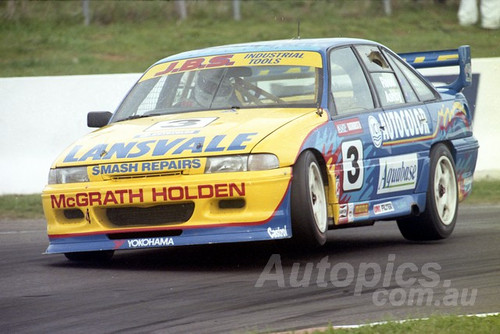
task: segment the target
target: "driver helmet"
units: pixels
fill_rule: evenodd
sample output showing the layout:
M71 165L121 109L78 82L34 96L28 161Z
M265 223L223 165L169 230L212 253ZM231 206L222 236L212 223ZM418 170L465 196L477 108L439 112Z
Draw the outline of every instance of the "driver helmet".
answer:
M207 70L198 71L195 78L194 97L197 103L204 107L223 105L228 103L234 91L234 89L228 77L224 76L225 69L213 69Z

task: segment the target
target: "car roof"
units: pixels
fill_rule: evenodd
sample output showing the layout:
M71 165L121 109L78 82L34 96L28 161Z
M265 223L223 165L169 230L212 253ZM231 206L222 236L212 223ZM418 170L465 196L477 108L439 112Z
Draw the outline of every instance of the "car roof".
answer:
M373 41L353 38L317 38L315 39L301 39L279 40L253 42L216 46L184 52L167 57L158 61L155 64L186 58L208 56L220 54L228 54L250 52L289 51L314 51L324 53L330 48L335 47L352 44L372 44L381 45Z

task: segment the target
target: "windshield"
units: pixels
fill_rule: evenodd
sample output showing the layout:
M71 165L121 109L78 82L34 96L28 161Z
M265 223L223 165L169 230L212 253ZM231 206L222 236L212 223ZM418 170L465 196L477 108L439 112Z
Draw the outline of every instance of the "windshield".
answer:
M320 89L321 57L318 53L295 51L291 52L264 52L192 58L158 64L149 69L143 76L122 103L112 121L117 121L134 118L191 111L233 108L282 107L300 107L317 106Z

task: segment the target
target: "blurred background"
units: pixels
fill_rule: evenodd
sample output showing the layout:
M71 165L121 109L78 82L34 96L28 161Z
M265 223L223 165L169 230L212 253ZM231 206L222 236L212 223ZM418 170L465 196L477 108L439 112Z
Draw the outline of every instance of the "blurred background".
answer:
M352 37L372 39L382 43L397 52L421 50L454 48L463 44L471 44L473 57L492 57L500 55L500 30L482 29L480 23L464 26L459 25L457 14L461 0L281 0L277 1L245 0L111 1L89 0L44 1L2 0L0 4L0 77L119 73L130 73L141 72L156 60L181 51L222 44L279 39L326 37Z

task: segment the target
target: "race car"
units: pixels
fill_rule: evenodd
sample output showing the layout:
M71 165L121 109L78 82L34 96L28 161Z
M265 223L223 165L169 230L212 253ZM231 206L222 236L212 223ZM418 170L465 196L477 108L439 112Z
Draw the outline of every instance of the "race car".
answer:
M116 250L286 239L296 248L313 248L325 244L328 230L346 227L366 226L381 220L395 220L404 238L411 240L432 240L448 238L456 224L458 203L470 194L479 145L472 132L473 114L461 90L472 82L469 45L450 50L397 54L380 44L369 40L340 38L271 41L212 47L173 55L156 62L142 75L115 112L89 112L88 127L99 128L69 146L52 165L42 197L48 228L49 245L46 254L63 253L70 260L108 260ZM457 65L459 72L454 82L435 88L415 68Z

